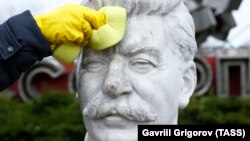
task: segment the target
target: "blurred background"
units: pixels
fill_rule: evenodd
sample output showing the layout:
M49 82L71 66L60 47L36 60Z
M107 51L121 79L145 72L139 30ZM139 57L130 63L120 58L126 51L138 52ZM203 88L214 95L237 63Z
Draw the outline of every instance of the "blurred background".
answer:
M188 106L186 109L180 109L179 124L250 124L250 47L250 19L247 15L250 11L250 0L184 0L185 3L194 19L196 30L196 38L198 46L198 51L195 60L197 68L197 86ZM0 93L0 137L1 141L24 140L40 141L55 140L61 141L76 140L83 140L86 129L85 130L78 102L75 98L75 77L74 73L75 65L64 64L52 57L47 57L42 62L38 62L25 73L22 76L15 84ZM81 3L82 0L45 0L41 1L27 0L20 1L16 0L10 1L1 1L0 10L0 24L12 16L28 9L34 14L46 12L66 3Z

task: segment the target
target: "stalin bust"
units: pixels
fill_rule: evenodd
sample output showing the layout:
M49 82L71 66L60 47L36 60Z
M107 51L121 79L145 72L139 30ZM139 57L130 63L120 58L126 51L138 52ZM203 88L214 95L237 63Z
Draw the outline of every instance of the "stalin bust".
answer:
M178 116L178 109L186 107L188 105L190 97L193 93L196 86L196 67L194 61L194 57L197 50L197 46L195 38L195 29L192 17L187 9L181 0L83 0L82 5L88 6L97 10L105 6L119 6L127 9L127 25L125 37L118 43L112 47L101 51L94 50L90 47L84 47L78 61L77 80L77 87L78 97L80 104L87 133L85 137L85 141L137 141L137 124L177 124Z

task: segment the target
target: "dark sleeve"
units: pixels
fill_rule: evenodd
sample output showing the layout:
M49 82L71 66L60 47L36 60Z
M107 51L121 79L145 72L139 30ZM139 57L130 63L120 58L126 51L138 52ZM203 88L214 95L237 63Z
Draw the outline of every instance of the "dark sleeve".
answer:
M30 67L37 61L41 60L45 57L51 55L52 51L51 50L48 42L42 34L34 19L29 11L26 11L18 15L12 17L2 24L0 26L0 91L8 87L20 77L21 73L25 71Z

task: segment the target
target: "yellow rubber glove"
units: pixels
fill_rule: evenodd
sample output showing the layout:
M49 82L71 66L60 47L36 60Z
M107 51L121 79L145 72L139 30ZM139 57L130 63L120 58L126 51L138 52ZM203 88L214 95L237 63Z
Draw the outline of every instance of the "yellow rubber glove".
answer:
M34 18L46 39L50 42L51 45L59 45L65 43L72 43L76 44L80 46L83 44L83 45L87 45L90 39L92 32L92 28L96 28L96 29L105 24L105 16L102 12L98 12L87 7L82 6L78 4L67 4L51 12L39 15L34 16Z
M59 60L65 63L72 63L75 58L76 58L80 51L80 46L78 41L76 37L83 38L82 44L85 45L90 41L90 47L91 47L97 50L102 50L112 46L120 41L124 37L126 26L126 9L119 7L111 6L107 6L102 8L98 11L94 11L89 8L78 5L67 5L60 8L53 13L48 15L36 16L35 18L37 22L43 33L48 33L48 39L45 34L45 37L53 44L52 48L53 52L53 56ZM62 11L67 12L71 12L73 7L73 11L79 11L74 14L78 15L80 13L82 8L84 8L84 18L82 17L74 18L70 19L65 17L59 19L62 23L65 22L65 27L63 25L59 25L58 20L55 19L55 16L62 16ZM80 25L72 28L72 24L78 25L76 24L83 23L83 28L80 28ZM41 24L42 19L46 19L52 22L45 22L47 20L44 20L44 26ZM49 26L51 24L55 24L54 29ZM63 29L61 28L70 27L67 29ZM68 17L73 16L70 13ZM82 31L79 29L83 29Z

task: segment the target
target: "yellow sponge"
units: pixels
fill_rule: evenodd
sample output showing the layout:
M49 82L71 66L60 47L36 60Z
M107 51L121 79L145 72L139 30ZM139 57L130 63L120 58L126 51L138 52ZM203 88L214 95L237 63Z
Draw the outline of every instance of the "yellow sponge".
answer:
M111 6L107 6L102 8L99 11L104 13L106 17L106 24L103 26L102 26L96 30L92 30L92 34L90 42L90 46L94 49L98 50L102 50L110 47L118 43L124 37L126 29L126 9L119 7Z
M126 22L127 18L126 13L126 9L119 7L111 6L107 6L102 8L98 11L105 13L104 14L106 18L106 24L102 26L97 29L93 29L90 41L90 47L97 50L102 50L110 47L116 44L120 41L121 41L125 34L126 28ZM67 43L69 44L63 44L58 46L53 49L53 56L59 60L65 63L73 63L74 59L76 58L80 51L80 45L73 44Z
M53 48L53 56L64 63L71 64L69 63L73 63L74 59L76 58L80 51L80 45L69 43L65 43Z

